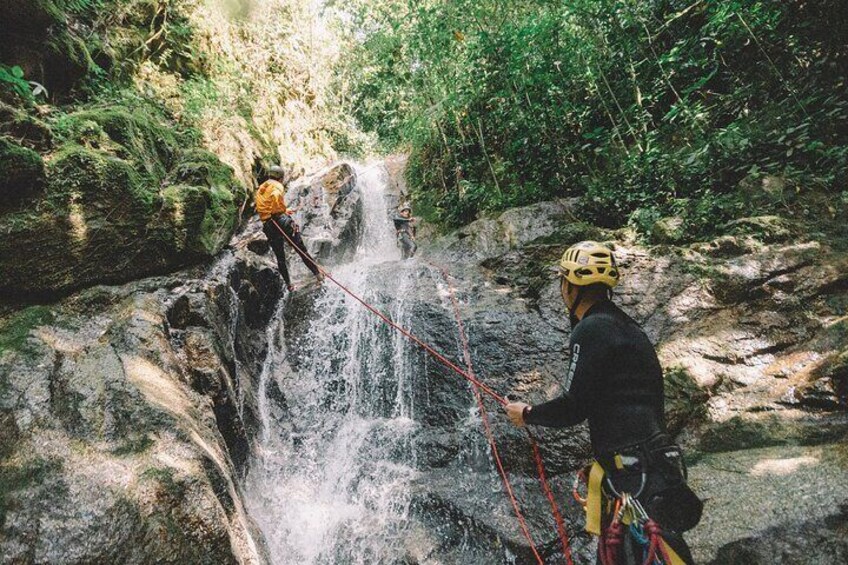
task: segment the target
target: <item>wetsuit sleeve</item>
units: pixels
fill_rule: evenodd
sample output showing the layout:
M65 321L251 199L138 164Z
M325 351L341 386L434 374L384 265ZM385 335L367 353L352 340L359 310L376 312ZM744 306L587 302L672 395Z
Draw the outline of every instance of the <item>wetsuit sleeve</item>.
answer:
M526 423L551 427L564 427L578 424L588 417L588 408L593 402L594 393L598 384L599 368L606 353L606 346L601 328L596 327L595 320L590 318L578 326L571 341L571 359L566 377L562 396L545 403L533 406L525 418Z

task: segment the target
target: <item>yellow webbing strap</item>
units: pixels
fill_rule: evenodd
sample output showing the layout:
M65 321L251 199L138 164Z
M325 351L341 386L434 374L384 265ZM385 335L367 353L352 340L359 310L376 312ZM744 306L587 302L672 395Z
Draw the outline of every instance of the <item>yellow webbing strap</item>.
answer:
M675 552L665 540L662 540L662 543L666 550L670 559L671 559L671 563L665 565L687 565L685 561Z
M603 497L602 488L602 483L605 472L601 465L595 460L592 465L589 475L588 484L587 502L585 507L586 513L586 521L585 530L590 534L600 536L601 532L601 521Z
M603 467L595 460L591 467L587 484L588 490L585 507L586 515L586 522L585 529L590 535L601 536L601 525L604 497L602 490L602 484L605 474ZM662 542L672 562L665 565L687 565L685 561L675 552L663 538ZM627 511L622 518L623 523L628 524L633 520ZM620 465L620 459L617 455L615 463L617 467Z

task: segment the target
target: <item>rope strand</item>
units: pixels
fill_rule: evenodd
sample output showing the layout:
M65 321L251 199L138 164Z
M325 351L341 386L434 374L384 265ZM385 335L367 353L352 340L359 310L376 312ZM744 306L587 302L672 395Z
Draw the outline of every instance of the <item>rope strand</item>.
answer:
M368 303L336 279L322 266L310 257L305 255L306 259L315 266L322 275L331 281L347 294L391 327L399 332L424 350L442 364L478 387L500 405L505 406L508 402L505 398L467 372L462 369L406 329L396 323L387 316ZM272 219L274 225L293 247L298 248L293 241L278 224Z
M548 482L540 450L534 437L528 429L526 432L533 451L534 459L542 489L550 504L557 531L567 565L573 565L572 555L567 532L560 512L551 488ZM470 348L463 324L454 290L449 280L449 274L445 268L432 264L431 265L440 271L448 287L449 292L461 340L466 366L471 374L474 374L470 352ZM501 473L503 471L496 447L493 440L481 398L477 394L479 405L484 416L484 422L496 462ZM520 513L517 503L512 497L512 493L507 476L502 474L502 478L513 503L519 521L523 523L523 517ZM528 535L528 540L532 542Z
M478 405L488 442L499 474L520 526L522 532L539 564L543 565L544 561L537 548L506 473L492 432L487 412L481 395L476 387L471 387ZM447 270L435 266L441 273L448 287L449 294L457 324L465 362L468 372L473 375L473 368L469 344L465 332L454 290L449 280Z
M487 438L499 473L519 523L522 533L527 540L534 556L540 565L544 565L544 560L538 551L505 470L496 445L481 392L486 394L503 407L508 403L506 399L474 376L469 346L460 315L457 301L446 270L438 266L448 286L461 338L467 370L463 370L440 353L356 294L339 281L321 265L307 254L302 255L325 277L331 281L344 292L384 322L421 348L441 364L465 379L471 384L480 412ZM548 483L540 451L534 438L528 429L527 434L531 444L538 473L542 488L550 504L567 565L573 565L572 555L565 526L551 489ZM295 249L300 249L284 230L272 219L274 226Z

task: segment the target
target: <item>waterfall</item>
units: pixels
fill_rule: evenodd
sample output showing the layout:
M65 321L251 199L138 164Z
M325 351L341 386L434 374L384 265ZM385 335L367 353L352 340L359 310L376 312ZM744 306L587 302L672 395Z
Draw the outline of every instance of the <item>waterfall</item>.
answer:
M415 408L412 395L414 375L410 369L412 346L328 281L314 296L309 307L291 307L297 296L278 312L286 318L269 329L270 351L260 379L262 434L244 486L249 511L265 534L274 564L363 563L396 562L402 555L402 540L409 504L409 484L415 479L413 437L419 426L413 419ZM409 322L402 298L415 282L417 261L400 262L385 198L386 173L383 167L359 168L357 188L363 201L364 219L363 237L351 262L332 267L333 275L352 290L383 309L402 325ZM390 270L379 266L389 261L395 262Z

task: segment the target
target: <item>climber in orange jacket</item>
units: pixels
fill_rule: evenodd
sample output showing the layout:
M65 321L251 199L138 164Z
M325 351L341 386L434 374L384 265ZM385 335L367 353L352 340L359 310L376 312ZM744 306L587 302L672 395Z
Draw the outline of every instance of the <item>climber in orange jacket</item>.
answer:
M291 216L298 208L287 208L285 201L285 186L286 174L283 168L279 166L272 166L268 172L268 179L261 183L255 194L255 207L263 223L263 230L277 258L279 270L289 291L294 290L289 274L286 261L285 248L286 241L292 245L307 267L318 279L319 283L323 281L323 276L315 261L306 249L300 233L300 229Z

